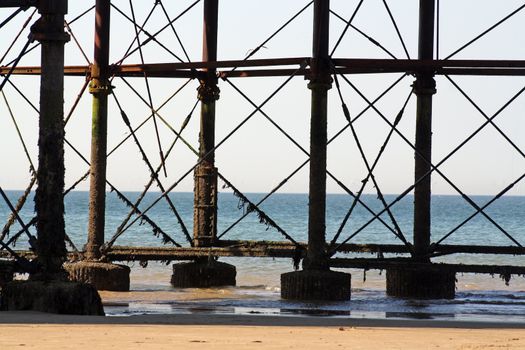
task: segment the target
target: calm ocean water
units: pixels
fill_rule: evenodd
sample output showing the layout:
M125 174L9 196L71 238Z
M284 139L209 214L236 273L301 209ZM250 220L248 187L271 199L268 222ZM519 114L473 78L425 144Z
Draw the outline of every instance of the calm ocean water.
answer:
M221 260L237 265L239 287L198 290L193 289L177 290L168 285L172 268L160 263L150 263L146 269L132 263L132 293L103 293L106 311L109 315L123 315L147 313L167 313L206 312L279 314L316 314L357 317L401 317L482 320L523 321L525 313L525 277L514 277L508 286L497 276L464 274L457 276L457 299L449 301L419 301L390 298L385 295L384 272L351 270L352 276L352 300L348 302L315 304L283 301L279 297L279 277L281 273L293 270L291 259L253 258L226 258ZM260 206L280 227L298 241L306 241L308 196L304 194L275 194ZM432 196L432 241L439 240L476 211L459 196ZM525 245L525 197L501 197L484 211L507 232ZM449 244L512 245L512 241L482 215L477 216L443 242ZM88 199L88 192L72 192L66 198L66 231L76 245L81 248L86 240ZM224 235L223 239L264 240L285 240L274 228L268 228L252 213ZM332 239L353 200L348 196L332 194L327 196L327 239ZM186 244L180 225L164 199L147 214L180 244ZM219 194L219 215L218 230L220 235L243 214L242 202L230 192ZM116 245L162 246L161 240L154 236L148 224L137 222L116 241ZM525 265L525 258L519 256L463 255L440 257L437 261L471 263ZM375 221L350 240L356 243L401 243L381 222ZM107 193L106 238L112 237L129 210L114 193ZM392 207L392 211L403 233L410 241L412 221L412 197L408 196ZM188 230L192 232L193 195L189 193L173 193L171 197ZM358 204L341 235L343 239L362 227L373 215ZM381 204L374 195L363 195L363 201L376 213L382 209ZM32 197L20 214L26 223L34 214ZM0 219L3 226L9 214L6 204L0 202ZM152 192L145 197L141 209L146 207L160 195ZM473 196L473 200L480 206L490 200L490 196ZM10 191L8 195L15 204L22 192ZM254 204L265 195L259 194L246 194ZM139 193L126 191L125 196L134 202ZM27 248L25 239L20 239L15 248ZM396 196L386 196L386 201L390 203ZM383 220L391 225L389 218L383 213ZM14 225L10 232L18 231L19 225Z

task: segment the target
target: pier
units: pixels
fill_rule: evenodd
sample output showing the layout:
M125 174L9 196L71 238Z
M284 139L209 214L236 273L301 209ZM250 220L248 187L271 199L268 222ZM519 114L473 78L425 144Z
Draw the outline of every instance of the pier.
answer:
M463 52L525 11L525 3L480 31L445 57L440 50L440 35L447 22L441 15L440 0L412 0L418 15L417 27L403 24L386 0L377 2L382 6L381 20L388 21L395 42L403 56L392 53L389 45L353 23L369 0L333 5L330 0L294 2L294 9L280 26L263 29L269 35L241 57L223 60L221 26L228 13L221 13L222 0L189 0L186 7L168 6L167 1L107 0L83 1L85 9L71 16L69 0L5 0L0 2L0 33L4 39L0 51L0 92L15 126L18 118L16 108L21 103L38 115L38 163L34 164L23 135L17 126L17 137L29 164L30 174L26 190L16 203L8 198L0 181L0 193L11 214L0 235L0 286L3 309L32 308L45 311L72 313L101 313L95 289L125 291L130 289L128 262L173 261L171 283L174 288L236 285L236 267L221 261L221 257L261 257L291 259L296 270L281 275L281 297L296 300L350 300L352 279L346 268L386 270L386 291L390 296L429 299L454 298L456 273L475 273L501 276L507 283L513 275L525 276L525 265L474 264L461 262L462 254L525 256L525 242L490 216L489 207L521 185L525 176L523 165L516 162L518 177L504 183L484 204L476 203L446 166L448 160L469 147L478 134L490 129L522 161L525 155L519 142L494 120L500 113L520 113L512 105L525 89L511 95L495 113L489 112L458 83L456 77L472 77L486 85L491 77L525 77L525 59L456 58ZM236 159L235 177L220 166L230 155L223 149L234 137L244 137L243 146L265 155L265 145L255 145L243 128L255 116L264 118L274 132L264 140L270 145L276 132L296 153L297 166L283 168L273 187L255 203L238 183L258 156ZM264 210L265 201L303 173L307 172L308 224L304 239L297 238ZM436 153L433 123L442 116L434 105L441 92L442 85L458 94L480 118L478 129L465 129L459 140ZM432 233L432 189L438 180L468 204L473 214L438 238ZM64 197L84 182L89 184L88 220L84 247L77 247L68 235L64 219ZM121 147L139 161L120 165L131 178L140 166L148 172L143 192L131 200L107 173ZM311 53L292 57L260 54L285 31L308 18L299 40L308 43ZM293 128L309 135L306 141L267 110L300 81L308 98L285 101L290 114L307 110L309 123L294 122ZM507 245L494 245L477 242L449 243L463 227L482 216L497 234L505 238ZM327 182L349 197L349 202L336 233L327 237ZM227 234L250 214L269 230L283 239L238 240ZM388 176L401 177L409 173L405 186L393 199L387 198L380 178L385 175L383 160L394 142L403 144L404 154L390 155ZM223 188L239 199L239 219L225 230L219 231L219 193ZM106 192L114 192L129 211L112 237L106 234ZM117 241L139 223L147 234L158 236L159 246L121 245ZM169 195L190 181L193 189L193 224L184 221L184 209ZM371 151L356 125L372 112L383 126L372 134L381 142ZM360 77L389 77L390 84L373 98L352 79ZM356 242L355 237L375 223L396 243ZM70 304L77 298L85 301L78 310L41 306L57 295L74 289ZM342 48L351 33L381 54L367 58ZM395 214L396 204L413 195L413 219L409 233ZM221 114L221 105L234 94L250 112L239 118ZM361 162L361 170L337 164L329 158L334 144ZM261 99L249 97L253 87L243 83L272 78L273 89ZM160 204L166 205L178 226L165 228L150 212ZM198 14L202 26L192 28L193 37L182 37L178 23ZM92 23L93 47L87 47L75 27L77 21ZM179 119L167 118L161 109L180 93L185 99L177 110ZM65 131L74 118L91 116L91 132ZM20 214L34 190L36 216L25 222ZM118 122L125 135L113 149L108 143L108 134ZM360 227L348 229L356 210L365 210L371 218ZM34 104L30 84L16 79L39 79L38 102ZM202 55L193 58L184 45L199 42ZM381 208L371 207L362 197L368 191L375 195ZM382 99L396 89L404 90L389 100L389 113L385 113ZM14 273L29 273L29 282L12 282ZM89 150L74 145L81 134L88 140ZM20 32L14 35L5 28L19 19ZM458 263L436 262L436 257L457 256ZM410 50L406 27L414 29L410 36L417 50ZM63 47L77 48L70 62ZM396 157L411 158L409 171ZM68 169L81 175L66 183ZM77 159L69 166L64 147ZM45 301L34 292L51 290ZM280 169L269 155L267 168ZM222 123L228 123L228 131L216 132ZM239 9L238 16L257 16ZM175 91L163 104L166 90ZM463 163L458 168L468 170L473 164ZM64 96L77 96L65 105ZM145 111L147 118L139 120L136 115ZM154 194L155 200L145 201L146 194ZM14 246L23 241L28 249ZM71 94L73 82L80 87ZM77 164L87 169L78 173ZM462 25L470 25L468 15ZM40 63L33 63L36 52ZM398 86L409 81L409 88ZM1 172L13 172L7 166Z

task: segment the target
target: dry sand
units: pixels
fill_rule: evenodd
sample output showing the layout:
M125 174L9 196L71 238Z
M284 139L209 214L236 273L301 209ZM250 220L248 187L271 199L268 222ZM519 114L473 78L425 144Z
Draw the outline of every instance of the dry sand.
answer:
M392 349L525 349L525 324L505 324L473 322L330 318L316 317L289 317L191 314L134 316L130 317L88 317L53 315L30 312L0 312L0 349L77 349L117 349L121 350L138 349L215 349L219 350L256 349Z

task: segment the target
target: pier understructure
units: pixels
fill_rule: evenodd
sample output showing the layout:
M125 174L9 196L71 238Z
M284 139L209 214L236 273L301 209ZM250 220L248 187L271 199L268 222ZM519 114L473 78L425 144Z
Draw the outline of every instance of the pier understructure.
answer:
M474 34L453 50L454 43L441 42L453 32L469 27L469 16L462 16L461 28L450 29L450 3L438 0L412 0L410 5L378 0L343 1L317 0L283 5L279 2L264 4L280 15L262 21L250 2L233 5L226 0L165 1L95 0L73 3L66 0L5 0L0 3L0 90L3 104L1 118L12 122L15 131L1 129L2 139L13 140L2 157L14 156L14 148L22 148L30 169L27 187L16 202L0 187L2 200L11 212L0 234L0 284L3 309L30 307L16 298L35 298L33 290L20 297L20 283L10 282L14 273L30 273L30 281L78 281L79 298L96 299L83 285L106 290L129 290L129 266L115 263L137 261L146 266L148 261L175 262L171 282L174 287L209 287L236 284L236 267L219 260L223 257L289 258L297 270L281 275L281 297L302 300L349 300L351 292L350 268L386 270L386 292L392 296L422 298L454 298L456 273L476 273L502 276L507 283L512 275L525 275L525 265L467 264L460 259L465 255L491 255L523 256L525 241L492 217L490 207L524 183L523 142L496 123L500 114L519 114L518 102L523 87L491 113L468 91L468 87L491 86L496 77L505 82L525 76L525 60L479 51L479 44L518 17L523 21L525 3L481 27L465 31ZM466 172L474 165L459 161L448 167L457 155L475 144L478 135L488 131L518 157L512 173L500 170L506 182L481 204L469 194L452 169ZM308 195L306 232L295 234L264 208L298 177ZM472 214L438 235L432 225L432 187L438 182L463 199ZM74 242L72 229L64 221L64 203L84 181L90 184L84 247ZM433 127L444 118L435 104L440 89L452 105L463 103L482 121L473 129L450 123L448 129ZM508 241L506 246L469 241L464 228L482 217L496 234ZM338 229L328 233L327 184L348 196ZM129 209L113 234L109 236L106 219L108 189ZM239 218L231 222L221 224L219 186L239 198ZM275 173L284 174L263 196L254 197L242 190L248 177L265 178ZM266 227L267 236L256 240L236 239L231 233L250 217ZM301 56L279 55L271 46L282 37L299 42ZM30 144L20 125L21 114L38 122L38 142ZM267 129L244 131L254 118L260 118L272 131L262 145L251 139ZM193 207L182 207L173 194L192 181ZM401 223L396 206L413 197L413 221ZM134 198L121 189L133 178L146 178L144 190ZM394 196L386 196L381 182L387 176L407 185ZM278 140L296 153L283 163L270 145ZM177 224L166 227L153 212L163 204ZM2 180L23 176L3 158ZM35 216L29 219L21 215L35 192ZM151 232L163 245L142 245L141 236L151 238ZM111 179L111 168L123 169L128 179ZM378 239L358 240L372 225ZM380 25L358 20L371 10ZM251 48L240 57L234 50L252 39ZM86 115L91 115L91 134L80 128ZM108 133L122 137L113 148L108 148ZM365 212L370 219L354 224L357 210ZM380 205L370 205L364 194L372 192ZM229 28L236 38L221 36L221 28ZM236 107L221 115L230 98ZM435 261L444 256L454 256L454 263ZM286 95L302 86L304 91L288 99ZM276 105L286 117L272 117ZM461 135L452 142L442 134ZM134 231L125 245L116 244ZM239 27L253 20L253 29ZM388 35L373 28L389 28ZM290 166L290 159L299 159L297 166ZM234 153L235 147L244 147L244 152ZM202 23L201 27L188 28L189 24ZM254 175L249 168L260 163ZM186 222L190 210L194 223ZM92 57L85 42L92 44ZM483 6L498 6L493 0ZM471 15L482 9L470 8ZM134 154L137 161L126 161Z

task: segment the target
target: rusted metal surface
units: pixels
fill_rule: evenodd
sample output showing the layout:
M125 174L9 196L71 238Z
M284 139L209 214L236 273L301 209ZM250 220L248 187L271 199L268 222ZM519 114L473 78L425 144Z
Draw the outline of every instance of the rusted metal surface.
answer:
M37 243L38 261L45 276L52 276L61 273L63 263L66 257L64 211L63 193L64 189L64 113L63 108L64 72L64 45L68 38L64 31L64 12L47 12L55 7L47 2L58 2L48 0L39 2L41 17L31 28L31 35L41 42L41 64L42 68L40 88L39 149L39 162L37 178L38 185L35 196L35 208L37 219L36 225L38 234ZM60 2L56 8L63 9L67 4L65 0Z
M332 62L340 74L363 74L404 73L415 74L419 72L426 71L439 75L482 75L525 76L525 60L450 60L362 59L333 58ZM201 69L222 68L264 68L262 69L242 69L218 71L218 76L235 78L244 77L256 77L289 76L297 69L285 68L266 68L280 66L297 66L310 59L305 57L292 58L257 59L249 60L230 60L210 62L157 63L113 65L109 67L111 75L126 77L142 77L145 72L149 77L166 78L200 78L205 75ZM86 65L64 67L64 75L69 76L89 76L91 72L91 67ZM41 75L41 68L37 66L21 66L13 69L12 75ZM296 75L308 76L312 75L310 69L305 69L296 73ZM0 74L7 74L10 70L9 66L0 67Z
M493 60L453 59L444 60L428 58L422 58L409 60L407 59L362 59L340 58L334 58L333 61L336 67L356 67L360 68L379 67L391 68L403 70L413 68L418 71L427 70L430 72L440 69L455 68L495 68L499 69L508 68L525 68L525 60Z
M108 96L111 92L109 77L110 12L110 0L96 0L96 7L94 60L91 70L90 92L93 96L92 113L91 154L88 229L88 235L86 247L86 258L91 260L101 258L100 248L104 243L105 217L106 172Z
M247 247L242 246L219 248L215 247L185 248L163 247L156 248L138 247L121 247L115 246L107 255L108 259L115 261L138 260L192 260L211 256L226 257L261 257L290 258L294 255L295 248L275 248L262 244L257 246Z
M199 158L200 164L195 168L194 175L194 245L204 247L212 245L217 235L217 170L215 166L215 104L220 92L217 83L216 68L211 67L204 70L204 75L201 79L198 91L198 97L201 102L199 145ZM218 4L218 0L204 0L204 9L203 48L203 62L216 61L217 57Z
M415 146L416 150L415 159L415 181L416 185L414 189L414 219L413 236L415 260L429 260L427 256L430 244L431 228L431 177L430 173L432 154L431 148L432 144L432 96L435 92L435 83L432 73L417 73L413 87L417 97ZM418 54L419 60L433 60L434 35L434 16L435 2L431 0L420 0Z
M72 66L64 67L64 75L73 76L89 76L90 72L90 66L84 66ZM28 66L26 67L16 67L11 74L16 75L42 75L42 67L38 66ZM10 69L9 67L0 67L0 74L4 75L8 73Z
M202 164L195 169L194 176L194 180L195 184L194 189L194 244L198 247L204 247L212 245L217 235L217 169L213 167Z

